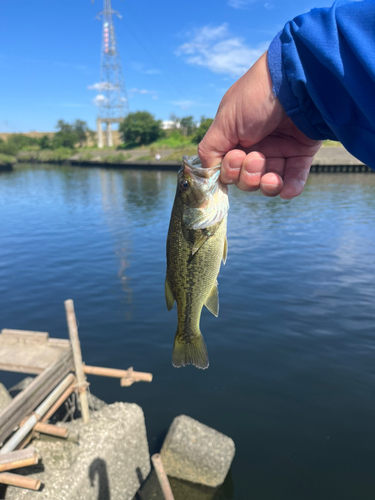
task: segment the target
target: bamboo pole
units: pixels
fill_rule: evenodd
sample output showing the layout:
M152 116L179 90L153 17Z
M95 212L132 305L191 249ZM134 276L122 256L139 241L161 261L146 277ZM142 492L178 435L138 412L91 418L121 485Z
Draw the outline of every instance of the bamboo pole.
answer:
M67 438L69 434L69 430L65 427L58 427L54 425L38 422L34 427L34 431L40 432L40 433L58 437L63 438Z
M34 448L30 447L29 449L18 451L14 451L0 456L0 471L6 471L18 468L38 464L38 458Z
M74 391L76 383L76 379L73 375L73 381L71 386L66 389L66 390L60 397L51 407L45 415L41 418L40 422L43 423L47 422L66 400ZM28 436L26 436L24 440L20 442L16 449L22 449L26 447L34 436L35 427L32 432L30 432ZM78 433L73 432L69 432L67 439L68 441L79 442L79 437Z
M86 389L86 378L83 369L81 349L78 335L78 331L73 301L70 299L65 301L65 305L68 327L70 340L72 345L73 355L79 395L80 399L83 422L88 424L89 420L89 412L88 397Z
M18 487L25 488L36 491L40 489L41 485L41 481L36 479L6 472L0 474L0 483Z
M162 460L160 454L154 454L151 458L155 471L157 475L160 486L165 500L174 500L174 496L166 473L163 466Z
M107 377L120 378L130 378L135 380L133 381L138 381L151 382L154 376L150 373L133 371L132 369L125 370L109 368L99 367L93 366L83 365L83 370L85 374L103 376Z
M74 376L70 373L49 395L36 409L33 413L13 435L0 450L0 454L4 454L14 450L33 428L38 421L42 418L51 406L72 382Z
M66 390L60 397L51 407L41 420L42 424L43 423L47 422L60 407L72 393L74 391L77 381L75 377L74 376L74 380L71 386L66 389Z

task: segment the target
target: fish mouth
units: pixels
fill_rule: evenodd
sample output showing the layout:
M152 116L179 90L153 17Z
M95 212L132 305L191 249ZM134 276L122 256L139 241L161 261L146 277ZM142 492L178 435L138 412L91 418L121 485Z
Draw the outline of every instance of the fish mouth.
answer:
M215 175L215 180L216 181L220 175L221 163L215 166L210 168L206 168L202 167L200 158L197 154L192 156L183 156L183 164L181 170L194 177L198 177L204 179L208 179Z

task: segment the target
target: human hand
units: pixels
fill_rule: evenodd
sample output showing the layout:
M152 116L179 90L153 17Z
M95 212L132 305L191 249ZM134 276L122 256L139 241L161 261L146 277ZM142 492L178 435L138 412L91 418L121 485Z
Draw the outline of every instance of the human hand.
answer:
M264 195L272 197L280 194L281 198L290 199L301 194L304 188L314 156L321 146L321 142L310 139L301 132L287 115L279 101L273 94L272 83L267 64L267 53L265 53L244 76L239 79L227 92L221 101L215 120L197 148L203 167L213 167L222 161L221 174L221 181L226 184L235 184L244 191L254 191L260 189Z

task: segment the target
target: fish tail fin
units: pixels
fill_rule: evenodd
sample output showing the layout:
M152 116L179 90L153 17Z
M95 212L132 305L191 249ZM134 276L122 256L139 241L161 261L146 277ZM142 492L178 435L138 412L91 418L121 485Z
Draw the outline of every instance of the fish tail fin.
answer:
M200 369L206 369L209 365L209 360L205 343L202 335L200 333L193 336L188 341L182 340L177 333L175 338L172 357L172 365L177 368L191 364Z

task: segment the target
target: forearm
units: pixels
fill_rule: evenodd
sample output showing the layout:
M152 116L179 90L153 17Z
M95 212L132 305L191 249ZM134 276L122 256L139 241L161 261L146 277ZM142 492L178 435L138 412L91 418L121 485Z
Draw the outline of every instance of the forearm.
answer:
M340 0L329 9L315 9L290 21L272 42L268 52L268 63L275 92L287 114L304 134L313 139L327 139L340 140L350 152L375 169L375 158L373 146L375 138L375 102L373 98L375 87L375 0L365 0L361 2L349 2Z

